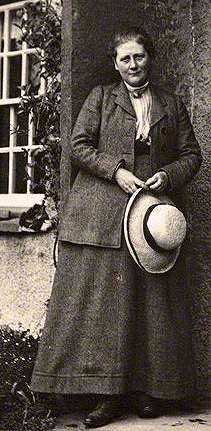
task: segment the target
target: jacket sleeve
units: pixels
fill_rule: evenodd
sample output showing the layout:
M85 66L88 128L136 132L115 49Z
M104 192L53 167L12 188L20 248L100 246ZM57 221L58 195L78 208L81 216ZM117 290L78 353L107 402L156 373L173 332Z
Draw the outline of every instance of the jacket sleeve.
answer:
M174 161L167 165L163 166L161 170L166 172L168 176L169 180L169 189L172 191L177 190L181 188L190 182L194 176L198 171L202 162L202 158L200 148L198 143L194 135L193 129L186 109L180 97L176 96L177 109L178 115L177 145L176 146L176 157Z
M71 141L71 150L70 157L72 162L78 167L86 170L90 173L108 180L112 180L116 169L117 165L123 161L119 156L114 156L98 150L98 143L100 135L101 116L103 97L103 88L99 86L93 89L85 101L83 106L80 112L73 130Z

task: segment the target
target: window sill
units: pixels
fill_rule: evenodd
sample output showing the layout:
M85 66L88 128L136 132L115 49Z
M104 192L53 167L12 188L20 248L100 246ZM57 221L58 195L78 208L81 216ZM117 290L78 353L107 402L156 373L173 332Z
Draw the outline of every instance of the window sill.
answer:
M0 234L3 233L22 233L19 230L19 218L11 218L13 219L5 220L1 220L0 223Z
M51 232L52 232L53 229L51 228L45 231L45 230L34 231L32 230L24 230L20 229L19 222L19 218L17 217L18 218L13 218L6 220L0 220L0 235L10 233L12 233L24 235L32 235L37 234L35 235L45 234Z
M44 195L24 195L15 194L11 195L6 195L6 200L4 195L0 195L0 233L12 233L25 234L44 233L51 229L45 230L35 231L31 229L28 230L20 227L19 222L20 217L22 213L28 210L36 204L41 205L42 201L43 201Z
M26 211L34 205L37 204L41 204L44 198L44 194L18 194L12 193L14 194L0 194L0 211L11 211L14 215L14 213L19 215L20 214L24 211Z

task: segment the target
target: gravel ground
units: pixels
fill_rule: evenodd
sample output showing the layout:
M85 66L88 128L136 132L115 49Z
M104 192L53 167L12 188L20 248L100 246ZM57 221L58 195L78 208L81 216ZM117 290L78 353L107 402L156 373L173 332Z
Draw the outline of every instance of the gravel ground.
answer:
M108 431L168 431L172 430L185 431L193 430L198 431L211 431L211 410L200 410L193 413L178 413L178 415L171 415L165 416L155 419L141 419L136 416L132 416L124 418L106 426L97 429ZM82 421L85 414L73 414L60 417L57 421L54 431L72 431L76 430L81 431L87 429L83 426Z

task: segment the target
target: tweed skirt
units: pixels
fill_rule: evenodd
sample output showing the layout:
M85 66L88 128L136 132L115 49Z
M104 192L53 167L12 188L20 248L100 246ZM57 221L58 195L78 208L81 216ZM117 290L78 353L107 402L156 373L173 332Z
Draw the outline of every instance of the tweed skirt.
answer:
M189 295L185 279L184 251L173 268L168 273L160 275L150 274L136 266L129 253L123 237L120 250L90 246L83 246L61 241L59 245L59 257L49 307L32 378L32 390L39 392L74 394L92 393L97 394L122 394L137 391L141 391L155 397L169 399L181 399L194 392L194 378L189 311ZM144 155L137 157L136 173L141 178L147 178L149 174L149 157Z

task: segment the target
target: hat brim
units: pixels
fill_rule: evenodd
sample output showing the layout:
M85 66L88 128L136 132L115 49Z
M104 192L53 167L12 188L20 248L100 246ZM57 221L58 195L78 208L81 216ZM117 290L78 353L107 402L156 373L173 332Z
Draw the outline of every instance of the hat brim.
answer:
M129 252L139 267L144 269L150 273L164 273L170 270L174 265L180 253L181 245L173 250L162 252L155 251L147 242L144 233L143 225L144 217L148 208L152 205L156 204L165 203L172 205L174 205L170 198L163 194L156 196L149 192L143 191L142 189L138 189L130 198L127 205L124 216L124 235Z

